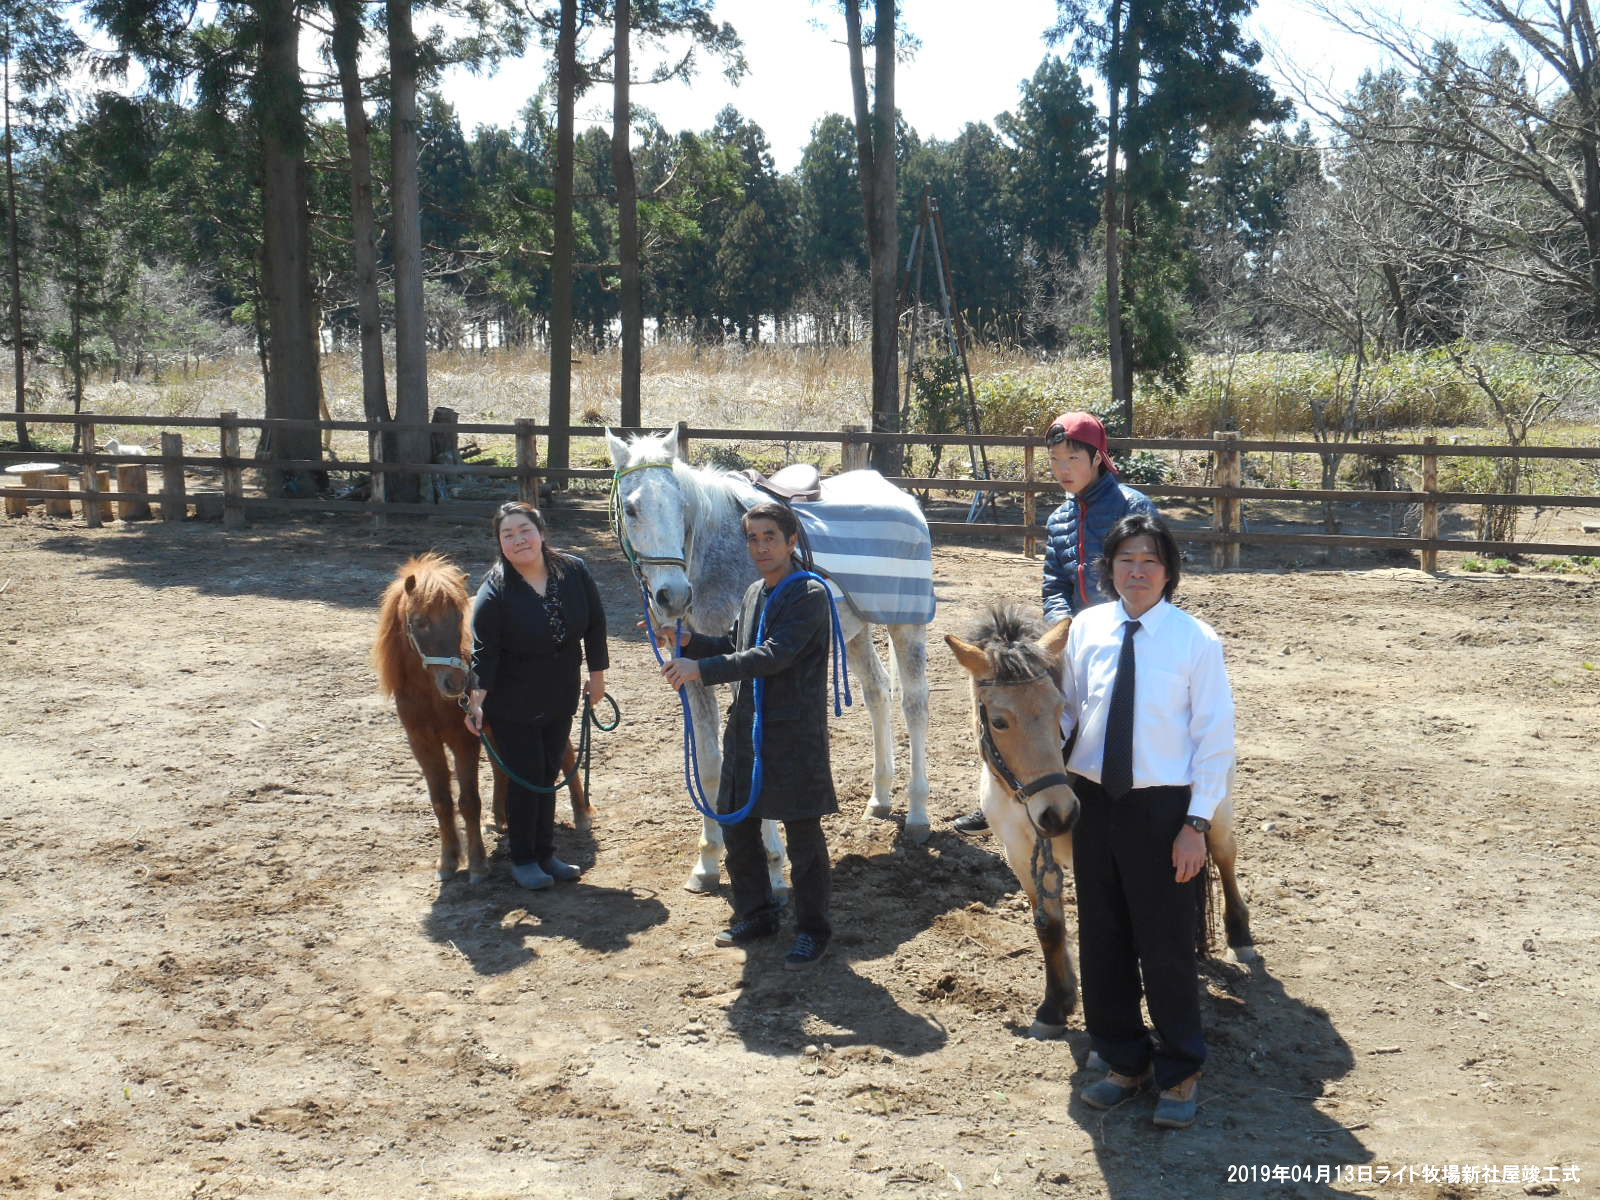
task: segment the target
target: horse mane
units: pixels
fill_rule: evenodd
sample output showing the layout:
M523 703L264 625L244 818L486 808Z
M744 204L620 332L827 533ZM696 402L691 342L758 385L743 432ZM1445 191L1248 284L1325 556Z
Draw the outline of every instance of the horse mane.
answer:
M997 682L1018 682L1046 674L1054 675L1056 664L1037 646L1043 630L1039 622L1022 606L1012 603L994 602L989 608L966 640L980 648L988 655Z
M394 695L401 691L410 672L420 669L405 630L406 617L413 607L426 611L449 607L465 612L469 601L464 574L447 556L431 551L407 559L399 568L394 579L386 588L381 599L378 630L372 649L372 660L377 672L380 688L385 695ZM415 576L415 586L409 593L406 588L406 579Z

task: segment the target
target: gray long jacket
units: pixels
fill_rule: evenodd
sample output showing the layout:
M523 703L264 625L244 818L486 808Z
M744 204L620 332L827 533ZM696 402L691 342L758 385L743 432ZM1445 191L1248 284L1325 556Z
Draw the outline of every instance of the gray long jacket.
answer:
M723 766L717 806L722 813L738 811L749 799L753 762L754 678L764 679L763 747L764 783L753 818L787 820L815 818L838 811L830 764L827 720L831 618L826 588L815 580L807 579L786 586L768 610L764 641L755 643L762 607L771 595L759 579L748 588L731 636L719 638L694 635L683 648L686 656L700 660L701 678L706 684L733 683L734 693L723 738Z

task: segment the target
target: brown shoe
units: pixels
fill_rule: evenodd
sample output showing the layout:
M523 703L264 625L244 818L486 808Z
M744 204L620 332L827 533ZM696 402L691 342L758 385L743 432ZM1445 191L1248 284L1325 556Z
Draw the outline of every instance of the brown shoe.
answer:
M1201 1073L1197 1072L1170 1088L1162 1090L1153 1117L1153 1122L1156 1127L1179 1129L1188 1127L1194 1123L1197 1113L1197 1087Z
M1102 1110L1108 1110L1120 1104L1143 1090L1153 1077L1149 1067L1137 1075L1124 1075L1113 1070L1108 1072L1105 1077L1085 1087L1080 1094L1083 1101L1091 1107Z

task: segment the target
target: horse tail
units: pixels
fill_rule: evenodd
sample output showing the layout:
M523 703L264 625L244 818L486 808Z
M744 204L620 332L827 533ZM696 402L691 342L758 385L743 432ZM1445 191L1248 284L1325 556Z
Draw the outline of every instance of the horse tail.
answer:
M1195 951L1197 959L1208 957L1216 943L1217 908L1215 901L1217 873L1213 868L1208 849L1205 861L1193 883L1197 890L1197 901L1195 911Z
M901 665L895 646L895 638L886 636L885 640L887 644L890 686L890 713L903 713L903 701L904 693L901 675ZM871 634L874 627L869 626L869 649L872 645Z

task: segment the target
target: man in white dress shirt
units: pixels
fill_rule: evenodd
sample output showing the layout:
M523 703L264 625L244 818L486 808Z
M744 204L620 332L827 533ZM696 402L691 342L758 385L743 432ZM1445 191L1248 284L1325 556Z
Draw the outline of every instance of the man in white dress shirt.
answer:
M1234 755L1234 706L1220 641L1210 626L1169 603L1180 577L1176 542L1159 518L1137 513L1121 520L1105 540L1100 576L1112 585L1118 600L1086 609L1074 620L1065 653L1063 733L1078 732L1067 763L1081 806L1073 848L1085 1021L1095 1049L1110 1067L1109 1075L1084 1089L1082 1097L1092 1107L1109 1108L1141 1091L1152 1079L1161 1092L1153 1120L1159 1126L1182 1129L1195 1120L1197 1081L1205 1058L1194 950L1209 821L1225 797ZM1153 1038L1140 1013L1141 992L1155 1027Z

